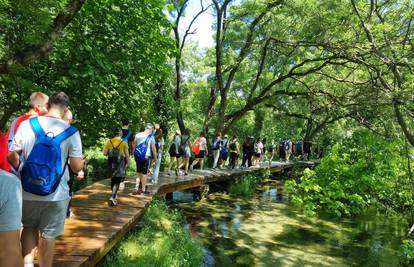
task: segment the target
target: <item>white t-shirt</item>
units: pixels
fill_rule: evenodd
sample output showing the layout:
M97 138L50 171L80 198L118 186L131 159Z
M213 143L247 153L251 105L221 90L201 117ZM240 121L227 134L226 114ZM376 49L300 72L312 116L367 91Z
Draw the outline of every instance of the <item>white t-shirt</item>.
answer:
M46 196L39 196L23 191L23 200L48 201L61 201L69 198L69 189L68 182L70 178L68 170L69 166L66 166L68 157L78 158L82 158L82 145L79 133L78 131L61 143L61 155L62 171L65 167L65 171L62 177L59 185L54 193ZM33 131L29 120L22 122L17 132L16 132L10 151L22 151L21 155L25 161L28 157L34 145L36 138L34 131ZM57 136L69 127L67 123L60 119L43 116L38 117L40 125L45 132Z
M255 153L260 154L262 154L263 150L263 146L262 142L257 142L259 143L255 143Z
M207 149L207 141L205 137L199 137L200 143L200 151L206 151Z
M137 134L136 133L135 140L135 144L138 145L146 141L146 140L149 135L149 134L144 131L145 132L141 132ZM148 144L146 154L146 158L150 158L152 154L151 148L154 143L155 145L155 141L154 137L151 137Z

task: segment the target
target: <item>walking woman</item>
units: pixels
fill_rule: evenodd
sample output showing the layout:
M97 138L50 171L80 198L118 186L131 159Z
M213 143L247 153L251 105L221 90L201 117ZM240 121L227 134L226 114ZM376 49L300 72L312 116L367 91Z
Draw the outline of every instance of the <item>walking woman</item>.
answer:
M178 168L180 164L180 159L179 161L180 156L179 149L181 142L181 134L179 130L177 130L172 140L172 144L171 144L169 149L170 161L167 172L168 175L171 175L170 171L171 171L172 166L174 163L175 160L176 162L176 167L175 172L178 177L179 173L179 169Z
M193 168L198 162L200 165L200 170L203 170L204 162L205 158L208 154L207 143L207 141L205 137L205 133L203 132L201 132L199 136L195 141L192 147L193 147L193 151L195 158L190 167L190 170L193 170Z
M185 129L183 134L181 137L181 142L179 152L181 156L183 159L178 169L180 170L181 167L184 167L184 175L188 175L189 163L190 158L191 156L190 137L190 131L187 129Z
M240 154L240 145L238 141L236 136L234 136L229 145L230 159L229 165L230 169L234 169L236 165L236 162Z
M262 154L263 150L263 146L262 141L260 137L258 137L254 145L254 155L253 164L254 166L258 166L260 165L260 161Z
M158 128L155 133L155 137L157 156L157 161L155 162L155 166L153 175L152 179L153 183L157 183L161 164L163 150L164 144L163 132L161 128L158 127Z

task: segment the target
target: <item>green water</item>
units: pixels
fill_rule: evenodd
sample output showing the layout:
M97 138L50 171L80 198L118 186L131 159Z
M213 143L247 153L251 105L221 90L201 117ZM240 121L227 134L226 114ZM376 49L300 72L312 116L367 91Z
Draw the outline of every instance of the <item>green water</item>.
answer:
M188 222L187 226L193 237L199 239L205 249L205 254L203 266L377 266L398 266L398 250L407 226L400 217L370 212L361 217L349 219L319 218L309 218L304 213L288 204L287 197L280 182L274 181L267 181L251 199L234 198L224 193L214 193L199 202L182 203L175 205L182 210ZM178 197L184 199L185 194Z

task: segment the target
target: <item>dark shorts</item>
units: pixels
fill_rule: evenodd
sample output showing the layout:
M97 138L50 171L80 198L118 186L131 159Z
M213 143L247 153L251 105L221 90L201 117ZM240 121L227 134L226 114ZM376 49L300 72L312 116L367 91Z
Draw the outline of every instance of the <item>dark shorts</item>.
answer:
M200 150L199 154L194 157L197 158L204 158L205 156L205 151L204 150Z
M170 150L169 155L170 153L170 157L176 158L180 158L181 156L181 154L179 153L171 152Z
M111 189L114 185L119 184L124 181L124 177L112 177L111 180Z
M255 157L260 158L261 156L261 154L259 153L255 153L254 155Z
M136 165L136 169L137 173L141 173L145 175L148 173L149 165L149 159L141 160L137 158L135 158Z

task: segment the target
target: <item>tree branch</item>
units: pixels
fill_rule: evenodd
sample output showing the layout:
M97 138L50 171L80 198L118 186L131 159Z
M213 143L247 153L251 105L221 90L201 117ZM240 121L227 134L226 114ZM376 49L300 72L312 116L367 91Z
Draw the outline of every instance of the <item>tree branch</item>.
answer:
M12 68L18 65L28 65L43 57L46 57L50 52L56 39L60 36L65 27L70 23L82 7L85 1L86 0L70 0L67 5L64 11L63 11L56 16L49 31L45 33L43 39L41 43L35 46L31 46L27 47L20 51L18 51L8 59L0 61L0 74L12 73Z

